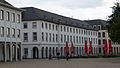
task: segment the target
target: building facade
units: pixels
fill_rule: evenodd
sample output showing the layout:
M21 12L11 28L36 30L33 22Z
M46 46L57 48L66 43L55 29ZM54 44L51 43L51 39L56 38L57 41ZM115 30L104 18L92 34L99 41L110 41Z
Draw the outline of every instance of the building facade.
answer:
M87 41L88 48L90 46L89 42L92 41L93 51L93 55L97 55L98 53L98 34L97 30L92 28L91 25L87 24L86 22L70 18L59 15L45 11L32 7L29 7L25 8L21 8L25 10L22 14L23 14L22 20L23 20L22 32L23 50L23 58L46 58L50 55L48 54L52 54L53 57L55 57L57 56L56 53L59 52L61 57L64 57L66 55L65 50L65 43L68 42L69 46L69 53L71 53L71 41L74 45L75 51L75 55L78 56L80 56L85 55L84 48L85 41Z
M85 21L87 22L95 28L98 27L99 31L98 29L98 40L99 50L99 54L102 54L100 55L104 54L104 49L103 51L104 47L104 40L107 40L108 46L109 44L109 40L111 40L109 37L107 27L108 23L106 21L102 20L92 20L90 21ZM112 42L112 54L115 54L116 55L120 53L120 45L116 43ZM109 55L109 50L108 53ZM109 46L108 47L109 49Z
M17 8L16 8L4 0L0 0L0 61L6 61L4 62L8 61L12 61L16 60L15 61L20 60L22 59L22 55L21 48L22 50L21 41L21 33L20 35L21 31L21 14L22 10L21 10Z

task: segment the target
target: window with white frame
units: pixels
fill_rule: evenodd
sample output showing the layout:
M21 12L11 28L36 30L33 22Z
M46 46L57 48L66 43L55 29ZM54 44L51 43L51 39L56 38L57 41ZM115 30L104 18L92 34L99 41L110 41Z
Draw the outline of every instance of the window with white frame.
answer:
M51 33L49 33L49 42L51 42Z
M42 28L44 28L44 23L42 21Z
M16 29L12 28L12 37L16 38L15 37L15 30Z
M28 40L28 33L24 33L24 42L27 42Z
M56 24L56 32L58 30L58 26Z
M2 10L0 10L0 19L3 20L4 18L4 11Z
M6 33L7 37L10 37L10 28L7 28L7 32Z
M46 22L45 24L46 30L48 27L47 23Z
M56 33L56 42L58 42L58 35Z
M69 42L69 35L67 35L67 42Z
M20 29L17 30L18 35L17 35L19 39L20 37Z
M53 42L55 42L55 35L53 33Z
M44 32L42 32L42 41L44 41Z
M52 26L52 27L54 31L54 23Z
M69 32L69 27L67 27L67 32Z
M9 21L10 19L10 14L7 10L6 15L6 20Z
M20 16L21 15L17 14L17 23L20 23Z
M63 41L63 35L61 33L61 44Z
M73 36L73 40L75 44L75 36Z
M70 40L72 43L72 36L70 36Z
M13 23L14 21L15 23L15 13L12 13L11 19Z
M51 30L51 24L49 24L49 30Z
M4 37L4 27L1 27L0 31L1 37Z
M61 32L62 30L62 25L61 27Z
M32 28L37 28L37 22L32 22Z
M64 42L66 42L66 35L64 35Z
M33 41L35 41L36 43L37 39L37 32L33 32Z
M27 23L23 23L23 28L26 29L28 28L28 24Z
M48 42L48 33L46 31L46 42Z

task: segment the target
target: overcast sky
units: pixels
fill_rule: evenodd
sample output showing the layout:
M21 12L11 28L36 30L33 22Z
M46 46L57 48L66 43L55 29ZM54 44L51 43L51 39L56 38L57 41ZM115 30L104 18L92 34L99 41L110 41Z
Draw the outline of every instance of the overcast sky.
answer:
M88 20L97 19L101 19L106 20L108 16L112 13L112 9L109 7L112 7L114 4L116 0L5 0L8 1L10 3L14 6L19 8L20 7L37 7L37 8L45 10L50 12L55 13L69 17L71 17L82 20Z

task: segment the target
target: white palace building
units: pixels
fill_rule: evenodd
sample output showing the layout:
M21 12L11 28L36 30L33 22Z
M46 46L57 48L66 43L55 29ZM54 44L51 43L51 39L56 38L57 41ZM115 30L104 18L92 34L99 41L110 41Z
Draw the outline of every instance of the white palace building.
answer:
M28 7L24 8L21 8L24 10L22 14L22 18L23 24L22 29L23 37L22 35L23 45L23 57L26 58L47 58L49 55L50 52L54 58L55 57L57 52L59 52L61 57L64 56L65 56L65 43L68 42L69 46L69 53L71 49L71 42L73 42L75 49L75 54L76 56L80 56L85 54L84 49L84 45L86 40L87 42L88 47L90 46L89 42L92 41L93 50L93 54L96 55L98 54L98 33L97 29L92 27L92 26L85 22L80 20L74 19L67 17L52 13L39 9L32 7Z
M63 16L53 13L49 12L36 8L32 7L28 7L22 8L20 9L13 6L4 0L0 0L0 61L13 61L22 60L22 58L30 59L32 58L36 59L43 58L48 58L50 53L54 57L56 57L58 52L59 54L60 52L60 57L64 57L66 56L65 49L66 42L68 42L69 48L69 52L71 55L71 46L73 42L75 52L74 55L75 56L81 56L86 55L84 45L86 40L88 48L90 45L90 41L92 41L92 45L93 53L92 55L97 55L101 53L103 54L103 45L104 47L103 41L106 40L110 40L106 29L103 28L106 27L105 21L101 20L90 20L84 21L71 18ZM117 45L113 45L113 53L118 54L120 53L120 47L117 43Z
M15 7L10 4L4 0L0 0L0 61L6 61L4 62L8 61L12 61L16 60L14 61L21 60L22 58L22 54L21 50L22 50L21 42L21 38L20 34L21 30L21 14L22 10Z

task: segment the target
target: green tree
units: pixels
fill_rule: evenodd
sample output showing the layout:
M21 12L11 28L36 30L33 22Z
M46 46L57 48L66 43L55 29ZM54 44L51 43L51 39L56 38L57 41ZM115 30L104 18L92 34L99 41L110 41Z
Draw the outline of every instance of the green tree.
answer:
M120 2L119 4L118 2L114 4L116 5L112 7L112 13L109 17L108 22L108 32L109 36L113 42L115 42L120 43Z

